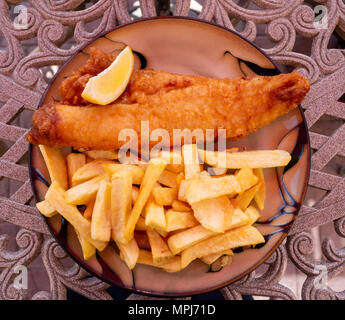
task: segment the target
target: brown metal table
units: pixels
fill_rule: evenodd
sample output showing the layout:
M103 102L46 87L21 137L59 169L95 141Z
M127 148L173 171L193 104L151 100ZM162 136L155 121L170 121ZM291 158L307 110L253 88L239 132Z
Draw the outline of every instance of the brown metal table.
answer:
M303 104L310 133L312 153L310 182L304 204L286 240L263 265L246 277L221 290L226 299L241 299L243 294L274 299L345 299L345 293L345 228L345 57L345 4L343 0L320 0L316 1L290 0L197 0L173 0L169 9L168 1L141 0L137 1L115 0L84 1L80 0L0 0L0 299L66 299L66 287L91 299L111 299L110 294L104 290L109 286L94 277L89 277L85 271L71 261L51 236L42 218L35 208L28 175L27 162L28 144L24 137L31 124L31 116L49 80L57 70L57 66L66 61L80 45L115 26L143 17L150 17L159 14L168 14L200 18L235 30L264 49L275 61L288 71L293 68L307 77L312 84L311 90ZM20 266L27 266L28 289L19 288L13 283L21 271ZM131 294L130 299L143 297Z

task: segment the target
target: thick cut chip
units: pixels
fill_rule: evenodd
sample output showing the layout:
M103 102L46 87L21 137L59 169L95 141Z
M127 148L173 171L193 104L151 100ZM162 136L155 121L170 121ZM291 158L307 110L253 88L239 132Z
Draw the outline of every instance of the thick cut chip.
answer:
M178 174L167 170L164 170L161 174L159 178L158 177L158 182L163 185L172 188L177 188L177 182Z
M172 205L172 202L177 199L177 189L173 188L163 187L156 187L158 188L153 188L152 194L154 198L156 203L163 206L168 206Z
M133 238L126 244L125 244L115 241L120 251L120 258L121 256L131 271L134 268L137 262L139 255L139 248L137 243L135 239Z
M135 239L137 243L139 248L141 249L145 249L150 250L151 247L150 246L149 240L147 235L146 232L136 231L134 233L134 239Z
M65 192L65 198L67 203L77 205L81 205L89 203L96 195L101 181L108 178L107 174L105 174L96 177L92 179L73 187Z
M86 181L98 176L104 174L105 172L103 165L107 163L112 163L108 160L94 160L90 162L89 162L83 166L78 169L73 175L72 178L72 182L74 185L79 184Z
M181 231L173 235L168 238L168 245L170 249L175 255L179 253L189 247L203 240L215 235L216 233L208 229L207 229L200 225L193 227L186 230Z
M240 208L241 210L245 211L248 206L249 206L255 195L259 189L261 185L261 183L258 183L249 189L245 191L244 191L238 195L237 196L234 200L236 206Z
M132 204L133 206L138 197L139 193L139 188L133 185L132 188Z
M196 179L192 179L188 181L185 193L186 198L188 203L191 204L207 199L214 198L224 195L232 195L241 192L241 187L236 178L232 175L227 176L214 178Z
M73 183L72 178L74 174L79 168L83 167L86 163L86 158L85 154L79 153L71 153L67 155L66 159L67 163L67 167L68 177L69 186L72 187L76 185L76 183Z
M51 205L71 224L80 235L93 245L100 251L101 251L107 246L107 242L92 239L91 234L91 225L90 221L83 217L75 205L68 204L65 200L64 191L57 182L53 182L49 188L44 199L48 200Z
M43 157L50 176L51 182L58 182L65 191L68 187L68 181L66 163L65 159L60 149L56 148L49 147L44 145L39 145L39 148Z
M235 174L235 176L236 178L241 187L242 191L242 192L250 188L255 185L258 181L258 179L254 174L252 169L247 166L242 168Z
M186 191L189 184L187 183L190 181L186 180L182 180L180 183L178 191L178 200L182 201L187 202L186 195Z
M257 209L253 206L249 206L246 210L245 213L249 218L249 224L253 224L254 223L260 218L260 214Z
M128 164L124 164L113 163L109 164L104 164L104 168L111 176L115 173L123 170L127 170L131 172L132 176L133 184L141 184L144 176L145 170L139 167L139 166Z
M146 231L148 228L145 222L145 218L144 218L140 216L136 224L135 229L135 230L140 231Z
M191 179L196 178L199 176L200 170L200 165L197 146L194 144L186 144L182 146L182 149L183 159L185 174L185 179Z
M262 168L256 168L258 169L254 169L254 174L258 177L259 181L261 184L260 188L257 191L254 197L254 199L259 209L262 210L264 209L264 204L266 196L266 189L264 177L263 170Z
M152 254L150 251L141 249L139 251L139 255L137 263L161 268L165 270L167 272L177 272L181 270L181 257L179 256L175 256L169 261L165 263L158 265L154 263L153 259Z
M83 216L87 219L91 221L92 217L92 215L94 207L95 201L92 201L88 204L87 204L86 208L83 214Z
M233 256L233 254L232 250L228 249L216 253L210 254L200 258L200 260L207 264L211 264L215 262L218 259L224 255Z
M181 252L181 260L182 268L184 268L195 259L224 250L236 248L237 247L253 245L264 242L264 238L258 230L252 226L242 226L244 227L237 228L215 236L197 243Z
M133 236L134 229L136 224L143 209L159 177L162 174L167 164L163 159L156 158L158 159L151 159L147 168L143 179L140 188L139 195L133 207L128 220L125 231L125 239L130 240Z
M109 242L111 234L111 214L110 210L111 198L111 184L103 179L100 183L96 198L92 215L91 226L91 236L94 240L105 241Z
M89 242L83 237L80 235L78 231L76 231L77 236L82 250L84 260L88 260L96 254L96 248Z
M132 174L129 170L125 170L114 173L112 176L111 205L111 214L112 236L114 240L119 242L125 244L129 242L125 237L125 230L129 214L131 208L132 198Z
M166 222L164 209L163 205L158 205L155 201L149 200L148 201L145 207L146 214L145 217L145 223L147 226L155 229L164 230L166 229Z
M183 212L175 211L171 209L170 209L166 211L166 231L169 232L180 229L183 229L193 227L199 224L197 220L195 218L192 212Z
M159 155L162 159L166 160L168 164L167 165L166 169L169 171L176 173L179 173L184 171L183 159L182 158L181 152L173 151L174 152L165 151L161 151Z
M93 159L115 160L118 159L118 153L117 151L105 150L91 150L83 152L87 155L87 156Z
M259 150L255 151L227 152L217 152L199 149L198 151L201 158L208 164L215 167L220 167L224 168L237 169L242 168L247 166L251 168L265 168L285 166L290 162L291 158L290 154L283 150Z
M37 209L41 212L40 213L47 217L51 217L57 214L57 212L53 206L46 200L44 200L37 203L36 204Z
M225 222L225 230L229 230L232 229L246 225L250 224L250 220L251 221L248 215L244 213L241 209L237 208L234 208L233 212L230 216L226 214L224 224Z
M148 229L147 232L151 248L153 260L154 263L158 265L165 263L172 259L174 256L170 250L167 244L164 240L156 231L152 229Z
M207 229L209 229L215 232L223 232L225 229L224 219L225 221L225 215L231 215L233 212L233 208L229 199L227 196L222 196L215 198L202 200L198 202L192 204L192 210L193 208L195 218Z
M172 205L172 209L176 211L187 212L188 212L192 210L188 203L178 200L173 200Z

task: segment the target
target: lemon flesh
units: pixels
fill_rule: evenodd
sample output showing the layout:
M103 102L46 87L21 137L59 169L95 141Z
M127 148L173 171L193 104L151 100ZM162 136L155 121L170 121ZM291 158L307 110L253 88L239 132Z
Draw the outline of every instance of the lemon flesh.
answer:
M89 79L81 95L86 100L94 104L105 105L115 101L124 91L130 79L132 72L133 72L134 58L131 48L128 45L116 58L109 67L97 75Z

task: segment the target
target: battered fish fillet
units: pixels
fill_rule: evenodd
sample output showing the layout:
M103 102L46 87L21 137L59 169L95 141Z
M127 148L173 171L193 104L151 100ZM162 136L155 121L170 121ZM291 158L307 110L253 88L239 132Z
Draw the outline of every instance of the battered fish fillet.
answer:
M257 77L250 79L241 78L231 79L212 79L204 77L178 75L165 72L148 70L139 70L134 73L125 93L115 103L105 106L90 105L86 106L77 106L55 103L41 107L33 115L33 126L27 137L28 141L34 144L41 144L60 147L65 146L72 146L76 148L111 150L120 148L125 142L119 136L122 129L133 129L138 135L139 148L141 135L141 121L148 120L150 133L156 129L166 129L172 146L173 129L200 129L205 133L206 129L215 129L222 128L226 129L226 137L232 139L238 139L268 124L280 116L297 107L302 101L309 89L309 84L306 79L297 73L283 74L271 77ZM150 148L158 142L150 141ZM63 103L69 102L65 98Z

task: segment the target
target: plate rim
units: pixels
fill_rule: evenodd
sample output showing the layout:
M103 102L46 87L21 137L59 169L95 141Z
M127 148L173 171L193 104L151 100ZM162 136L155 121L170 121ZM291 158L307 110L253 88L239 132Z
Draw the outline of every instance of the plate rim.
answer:
M300 206L297 210L291 224L286 232L281 232L281 236L268 252L262 257L252 266L233 278L227 281L209 288L185 291L185 293L177 293L149 291L136 288L130 288L116 284L111 281L104 278L91 270L89 266L85 266L77 257L73 255L62 241L54 233L49 223L49 219L42 215L50 233L61 247L68 255L71 259L93 276L106 283L112 286L116 286L131 293L144 295L152 297L187 297L206 293L221 289L241 279L263 264L278 248L287 236L299 214L301 208L304 201L310 177L311 165L311 152L310 137L305 116L301 105L297 105L302 118L302 123L304 127L306 135L307 154L306 175L301 196ZM144 18L119 25L98 35L81 46L60 66L58 70L52 78L43 92L35 110L39 109L45 99L50 87L54 82L59 73L72 59L86 47L96 40L116 30L135 24L148 21L171 20L183 20L192 21L200 23L204 23L211 26L222 29L237 36L259 51L264 57L270 61L280 74L284 73L274 61L259 47L254 43L246 38L238 32L206 20L197 18L180 16L156 16ZM36 189L34 185L32 161L33 145L29 143L28 154L28 167L30 184L36 203L39 201Z

